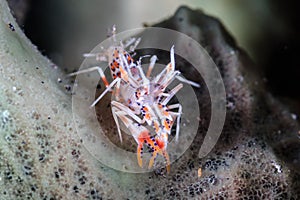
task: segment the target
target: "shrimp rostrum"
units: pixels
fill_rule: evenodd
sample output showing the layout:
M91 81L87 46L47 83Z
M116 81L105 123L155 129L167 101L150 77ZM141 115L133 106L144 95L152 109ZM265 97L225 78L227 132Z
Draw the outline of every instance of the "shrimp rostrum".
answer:
M98 72L106 88L96 100L92 103L92 107L96 105L102 98L107 93L113 90L113 99L111 103L113 117L116 125L120 140L122 143L122 138L119 121L123 123L129 131L137 143L137 156L138 164L142 167L142 160L144 145L148 146L151 157L148 168L152 167L158 154L162 155L166 162L166 168L169 173L170 169L170 160L167 151L168 137L171 133L172 127L176 119L176 130L175 141L179 141L180 119L182 112L182 107L179 103L168 105L170 101L183 86L181 82L172 89L168 91L166 89L175 79L198 88L199 84L188 80L180 76L180 71L175 70L175 61L174 46L171 47L170 54L170 63L157 75L151 78L151 73L158 57L154 55L150 58L150 61L146 75L141 66L142 56L138 61L134 61L130 54L124 49L128 48L133 52L135 47L139 44L139 39L134 38L128 41L124 45L121 41L119 45L113 37L115 44L103 52L96 54L85 54L86 57L94 56L99 61L104 61L108 62L113 80L111 83L108 82L101 68L97 66L69 74L71 76L94 71ZM152 127L152 134L148 127Z

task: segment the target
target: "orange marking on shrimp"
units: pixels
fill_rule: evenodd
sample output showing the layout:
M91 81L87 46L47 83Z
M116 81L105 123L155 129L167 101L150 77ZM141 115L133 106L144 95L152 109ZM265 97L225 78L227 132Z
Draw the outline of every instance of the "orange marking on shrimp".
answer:
M149 109L148 108L144 106L143 109L143 111L148 112L149 112Z
M155 132L158 133L160 128L158 123L156 122L154 122Z
M164 116L169 116L169 112L168 111L163 109L164 108L162 104L159 104L158 107L159 109L163 110L162 113Z
M144 105L142 109L145 113L144 117L148 120L152 119L151 118L151 114L150 116L149 109L145 106Z
M146 113L145 116L146 119L149 120L151 119L151 115L148 113Z
M142 131L138 137L138 141L137 156L138 163L141 168L142 166L142 158L143 148L143 144L148 142L150 140L150 136L148 131L143 131L143 133Z
M164 141L157 139L156 138L156 142L159 148L162 149L166 146L165 145Z
M168 132L171 128L170 123L166 118L163 122L163 124L167 131L168 129Z
M116 70L116 66L112 63L111 62L110 69L114 72Z
M102 77L101 77L106 87L110 86L109 85L109 84L105 76L104 76Z
M169 112L167 111L163 111L163 115L165 116L169 116Z
M128 58L127 59L128 64L131 64L133 61L132 57L126 52L125 52L124 56Z
M122 79L126 81L127 83L128 81L128 76L127 72L123 69L124 68L120 66L120 70Z
M142 161L143 147L143 143L139 143L137 149L137 158L139 166L142 167Z
M120 64L116 61L115 60L112 62L112 66L116 67L114 68L119 68Z
M142 131L138 137L138 141L141 143L143 143L143 141L149 137L149 132L147 131L143 131L143 133Z

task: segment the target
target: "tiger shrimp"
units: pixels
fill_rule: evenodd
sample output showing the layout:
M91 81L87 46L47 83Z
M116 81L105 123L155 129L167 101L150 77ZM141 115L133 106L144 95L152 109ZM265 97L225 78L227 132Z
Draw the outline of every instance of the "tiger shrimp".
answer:
M104 95L115 88L114 99L111 103L113 117L116 125L120 140L122 143L121 129L120 131L119 118L130 132L137 143L137 158L139 166L142 167L142 162L143 148L144 144L148 145L152 156L149 162L148 168L152 167L158 154L160 154L166 159L166 168L169 173L170 170L170 160L167 151L168 137L171 132L171 128L175 120L177 119L176 133L175 140L178 141L182 108L180 104L167 105L168 103L183 86L182 82L168 92L165 91L167 87L175 78L192 86L199 87L199 85L180 76L180 72L175 69L174 45L170 52L171 62L156 76L151 79L151 73L158 57L154 55L151 58L146 75L142 69L141 64L142 56L136 63L131 56L125 49L129 48L132 53L141 39L133 38L125 43L117 44L115 37L114 39L115 32L114 28L112 37L115 44L102 53L94 54L85 54L85 57L95 57L99 61L105 61L109 63L110 70L113 81L109 84L101 68L97 66L69 74L71 76L94 71L98 72L106 88L96 100L92 103L91 107L95 106L102 98ZM154 129L155 135L151 135L149 130L143 125L146 124ZM178 109L177 112L170 110Z

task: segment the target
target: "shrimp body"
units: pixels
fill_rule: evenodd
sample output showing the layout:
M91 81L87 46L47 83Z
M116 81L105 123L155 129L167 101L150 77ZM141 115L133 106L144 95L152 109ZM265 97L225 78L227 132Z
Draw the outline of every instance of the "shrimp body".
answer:
M169 84L176 79L194 86L199 87L197 83L187 80L180 76L180 72L175 69L174 45L171 49L170 54L171 62L156 76L151 79L151 72L157 59L155 55L151 57L146 75L141 66L142 56L138 61L134 61L129 53L124 49L128 48L133 51L138 44L140 40L134 38L128 41L124 45L121 41L118 45L113 34L114 45L110 47L102 52L95 54L85 54L85 57L94 57L99 61L106 61L108 63L113 81L109 84L101 68L96 66L70 74L68 75L72 76L97 70L106 88L91 106L95 106L106 93L114 89L113 95L114 99L111 103L113 117L116 124L120 140L122 143L122 137L119 122L119 118L129 130L131 134L137 143L137 156L138 164L142 167L143 146L147 145L152 155L148 168L152 167L158 154L162 155L165 158L167 171L170 172L170 163L169 156L167 152L168 138L171 132L171 128L177 118L176 135L174 140L178 141L180 120L182 109L180 104L167 105L174 95L183 87L182 82L168 92L165 91ZM154 129L155 134L151 134L148 128L146 128L146 124ZM171 111L176 108L178 111Z

